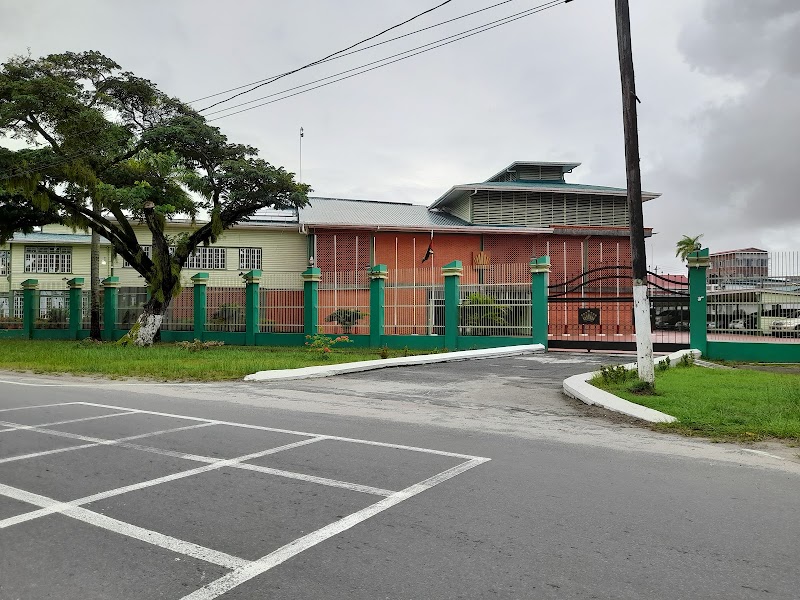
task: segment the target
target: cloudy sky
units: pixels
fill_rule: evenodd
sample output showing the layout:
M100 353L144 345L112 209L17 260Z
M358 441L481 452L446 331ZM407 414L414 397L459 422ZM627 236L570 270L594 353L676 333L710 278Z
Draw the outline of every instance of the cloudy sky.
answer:
M575 0L369 73L215 121L232 140L257 146L266 160L299 171L299 128L303 127L302 177L318 195L429 204L454 184L481 181L514 160L576 161L584 164L569 177L575 182L625 187L620 95L613 0ZM645 223L659 233L647 244L648 264L667 270L678 269L673 247L682 234L700 235L712 251L751 246L773 250L800 249L800 2L794 0L630 0L636 72L644 188L664 195L645 205ZM106 0L0 0L0 60L29 51L34 56L69 50L99 50L138 75L149 78L167 93L191 101L310 63L439 4L442 0L310 0L276 1L140 0L136 3ZM539 5L545 0L511 0L502 6L302 71L234 100L229 105L279 92L402 52ZM432 25L491 5L501 0L456 0L376 41ZM200 109L229 95L192 103Z

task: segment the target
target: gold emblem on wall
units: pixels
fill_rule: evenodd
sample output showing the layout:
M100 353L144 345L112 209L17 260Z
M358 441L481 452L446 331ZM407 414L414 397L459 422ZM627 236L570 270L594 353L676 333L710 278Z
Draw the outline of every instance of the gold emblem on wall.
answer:
M489 252L483 251L475 253L473 251L473 267L476 269L485 269L489 267L491 258Z

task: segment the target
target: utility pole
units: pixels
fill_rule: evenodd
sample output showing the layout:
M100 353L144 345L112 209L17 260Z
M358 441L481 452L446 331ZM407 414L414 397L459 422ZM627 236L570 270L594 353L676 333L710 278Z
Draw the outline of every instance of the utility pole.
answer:
M652 345L649 300L647 296L647 273L643 219L637 112L636 104L638 100L636 96L628 0L615 0L618 48L622 93L627 189L627 202L629 214L633 280L634 316L636 335L638 373L641 380L653 384L655 376Z

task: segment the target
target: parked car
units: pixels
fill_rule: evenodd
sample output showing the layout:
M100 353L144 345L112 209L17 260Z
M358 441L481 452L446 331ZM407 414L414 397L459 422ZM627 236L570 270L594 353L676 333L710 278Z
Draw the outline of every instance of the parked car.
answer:
M748 316L731 321L728 326L729 329L740 332L744 331L756 333L758 326L758 319L757 315L748 315Z
M690 327L689 320L681 320L677 322L676 322L674 326L674 329L678 331L689 331Z
M771 332L773 336L780 337L800 337L800 310L791 317L775 321L771 324Z

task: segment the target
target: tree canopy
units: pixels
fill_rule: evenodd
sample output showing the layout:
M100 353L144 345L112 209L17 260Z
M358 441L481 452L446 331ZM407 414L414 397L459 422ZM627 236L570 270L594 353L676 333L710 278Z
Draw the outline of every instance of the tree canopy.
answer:
M294 182L294 175L259 158L257 148L229 142L226 136L185 103L160 91L151 81L122 70L118 64L96 51L50 55L39 59L23 56L10 59L0 69L0 135L24 141L26 147L17 151L0 148L0 208L3 212L0 239L45 223L58 222L98 232L147 282L152 295L138 324L137 343L149 345L173 296L180 290L180 270L199 245L213 244L224 230L247 219L261 207L290 208L307 204L308 186ZM179 215L192 219L207 215L208 220L184 234L169 236L164 230L169 219ZM144 223L152 235L152 253L146 255L132 225Z
M701 249L702 245L699 240L704 236L701 234L692 237L685 235L676 243L676 257L678 257L685 262L690 254Z

